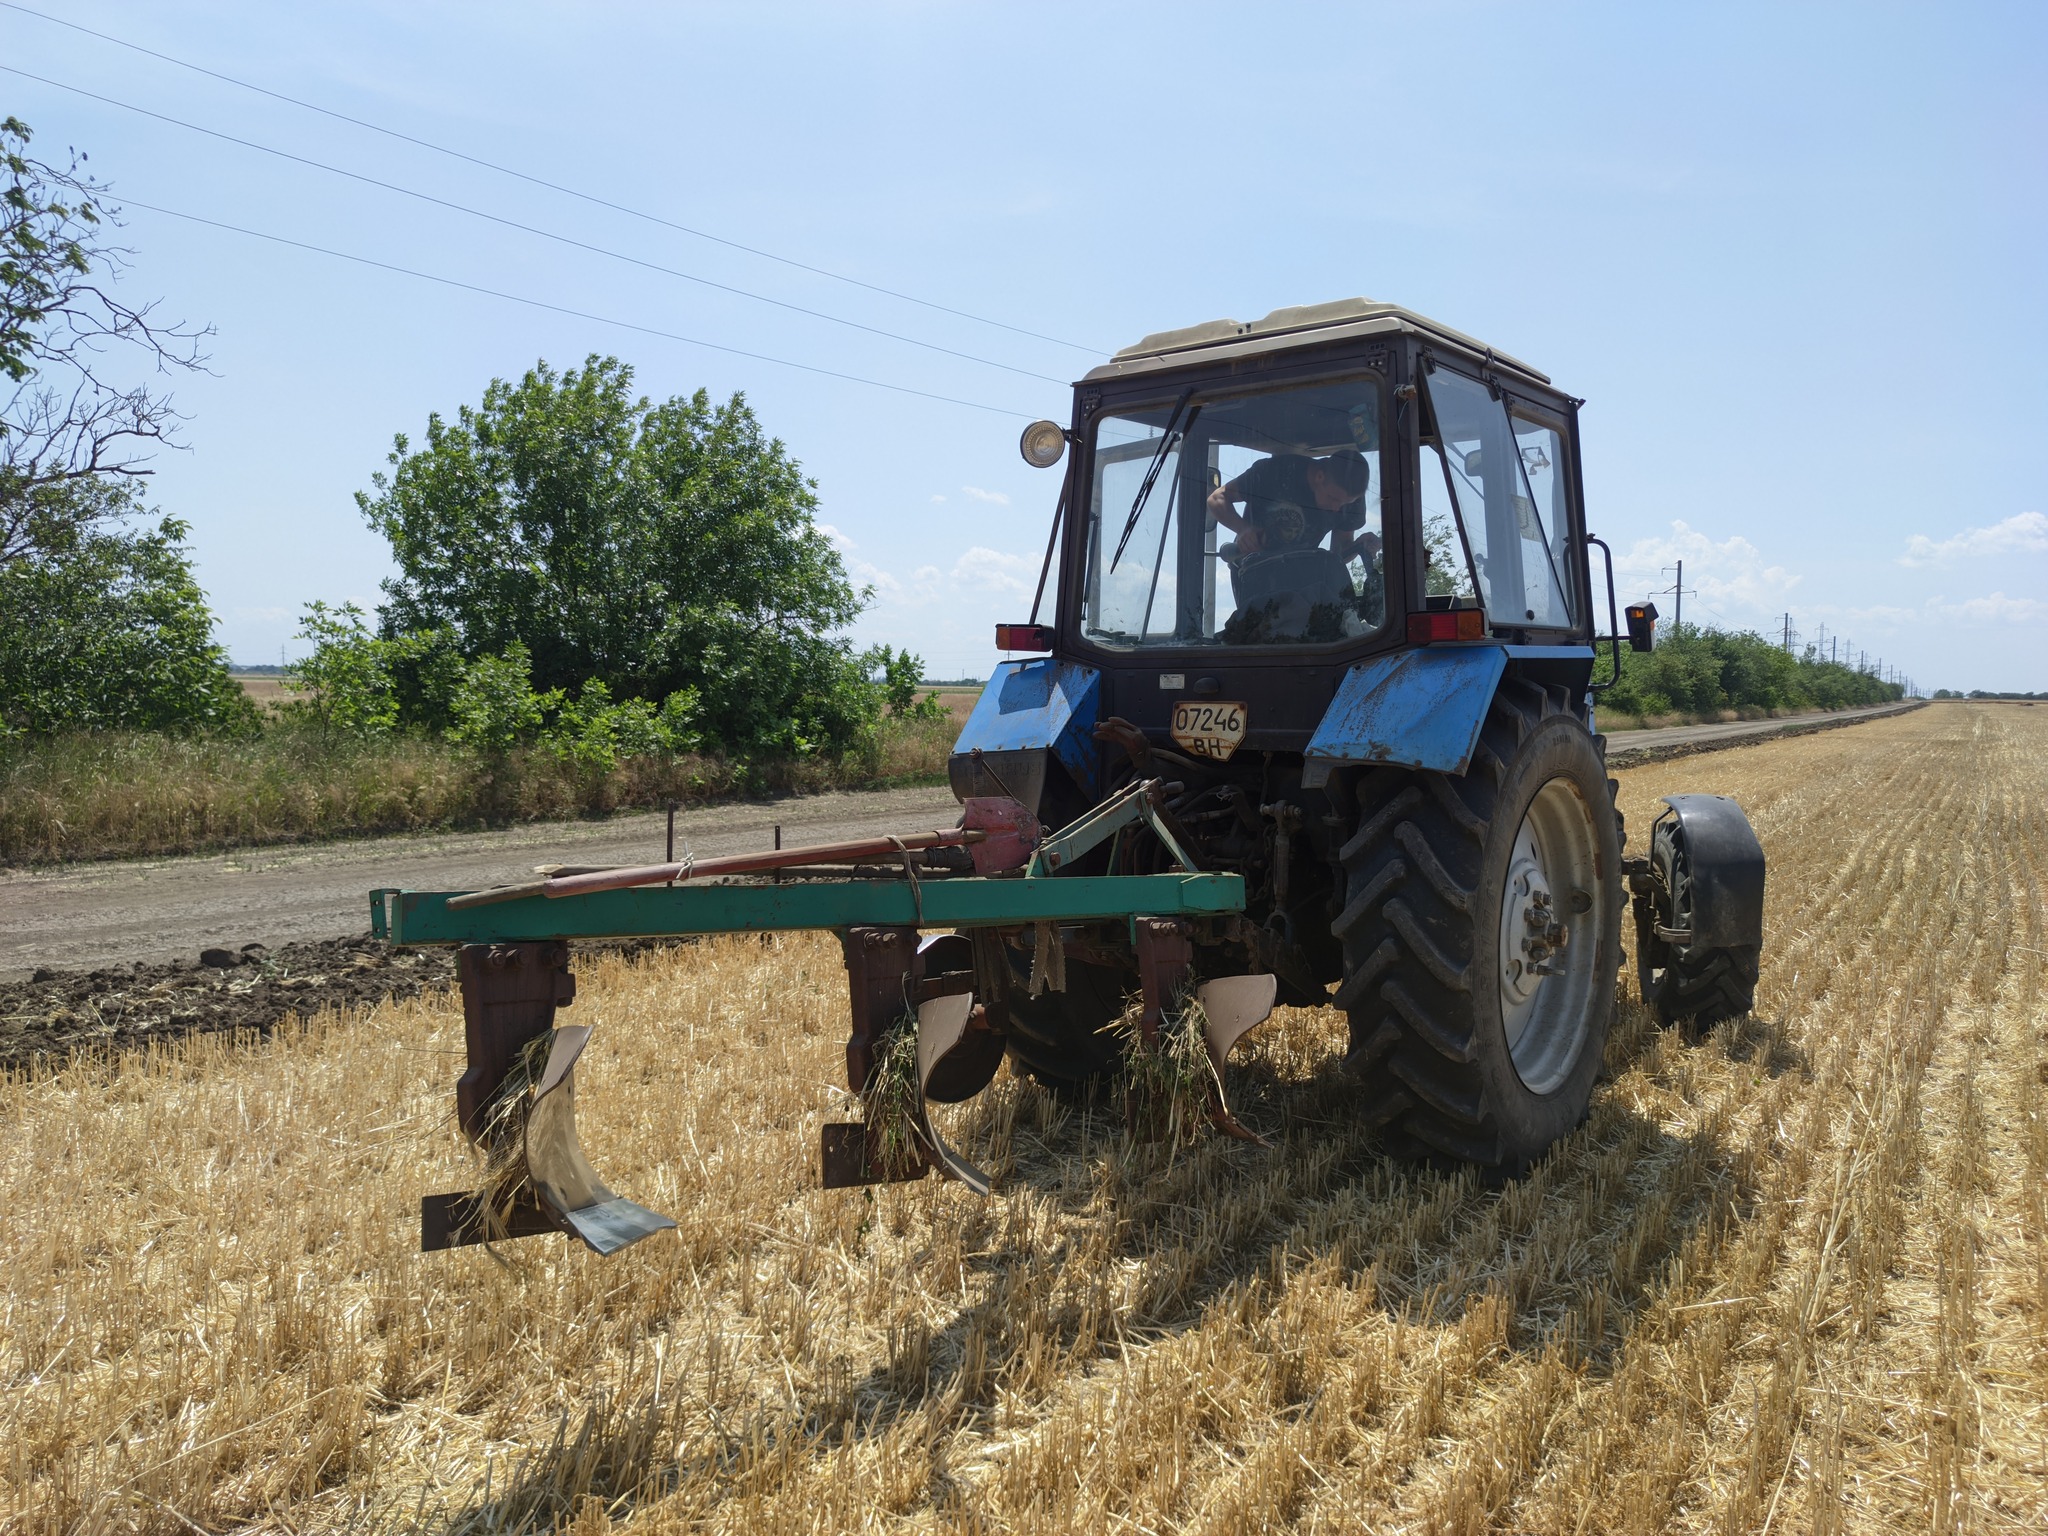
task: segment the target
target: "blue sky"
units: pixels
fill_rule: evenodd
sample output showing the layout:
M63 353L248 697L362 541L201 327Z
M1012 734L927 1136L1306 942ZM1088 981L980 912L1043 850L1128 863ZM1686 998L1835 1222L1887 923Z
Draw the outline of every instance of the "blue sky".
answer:
M875 597L857 633L919 650L935 675L985 674L995 620L1024 617L1056 486L1015 452L1025 419L1068 414L1064 382L1146 331L1360 293L1404 303L1531 361L1588 402L1582 414L1590 524L1616 547L1630 596L1671 583L1663 568L1685 559L1689 619L1845 639L1933 686L2048 689L2048 496L2043 496L2048 326L2048 9L2037 5L782 6L181 4L40 0L51 15L707 232L1082 346L1069 347L943 314L566 197L280 103L3 7L0 64L738 288L1009 365L1008 372L683 281L207 137L16 75L0 74L0 108L29 122L46 157L76 144L129 201L130 291L213 327L211 376L179 383L188 450L160 457L152 499L191 523L199 568L238 660L276 660L308 599L375 601L388 558L353 506L392 440L533 365L618 354L650 395L739 390L817 480L824 520ZM654 328L1002 409L942 404L494 299L132 208L141 201Z

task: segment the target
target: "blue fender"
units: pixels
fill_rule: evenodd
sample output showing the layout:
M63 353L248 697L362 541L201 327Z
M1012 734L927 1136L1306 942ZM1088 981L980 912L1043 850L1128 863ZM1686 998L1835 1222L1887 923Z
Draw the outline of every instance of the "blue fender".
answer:
M1447 645L1409 650L1375 658L1350 668L1306 749L1302 784L1311 788L1325 784L1333 767L1390 765L1463 775L1468 770L1483 722L1508 662L1507 648L1500 645Z
M1099 671L1081 664L1046 658L1000 663L972 710L952 751L955 765L979 752L988 755L1044 751L1060 762L1078 785L1091 796L1100 791L1100 748L1091 735L1099 714ZM956 791L965 776L954 773Z

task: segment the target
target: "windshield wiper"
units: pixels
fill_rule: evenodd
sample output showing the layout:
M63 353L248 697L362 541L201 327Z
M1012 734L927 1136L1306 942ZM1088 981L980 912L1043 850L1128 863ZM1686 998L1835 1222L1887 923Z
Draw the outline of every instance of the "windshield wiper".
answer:
M1175 427L1193 392L1191 386L1180 394L1164 425L1159 445L1149 465L1123 529L1110 566L1112 572L1116 569L1141 516L1167 455L1179 438L1183 439L1201 410L1199 405L1190 413L1186 424L1176 437Z

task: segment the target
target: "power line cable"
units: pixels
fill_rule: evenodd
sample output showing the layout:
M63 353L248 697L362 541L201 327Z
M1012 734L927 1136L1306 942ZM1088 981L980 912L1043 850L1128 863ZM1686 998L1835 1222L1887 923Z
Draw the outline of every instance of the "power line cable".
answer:
M17 3L13 0L0 0L0 6L98 39L257 94L599 206L758 257L925 308L1039 340L1100 356L1105 349L1073 342L869 282L695 228L406 133L306 101Z
M0 64L0 70L164 123L262 153L572 247L745 298L943 354L1064 387L1068 381L767 296L474 208L451 200L194 123L15 67Z
M923 390L716 343L635 322L610 317L441 275L128 198L124 205L210 227L572 317L854 383L1020 419L1031 419L1029 413Z

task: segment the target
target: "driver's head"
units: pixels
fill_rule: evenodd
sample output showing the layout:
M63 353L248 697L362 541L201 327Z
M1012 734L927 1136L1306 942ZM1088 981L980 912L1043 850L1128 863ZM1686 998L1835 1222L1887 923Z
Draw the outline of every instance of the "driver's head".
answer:
M1363 457L1354 450L1342 450L1320 460L1312 460L1307 469L1308 484L1318 507L1324 511L1333 512L1341 510L1362 497L1369 483L1370 469Z

